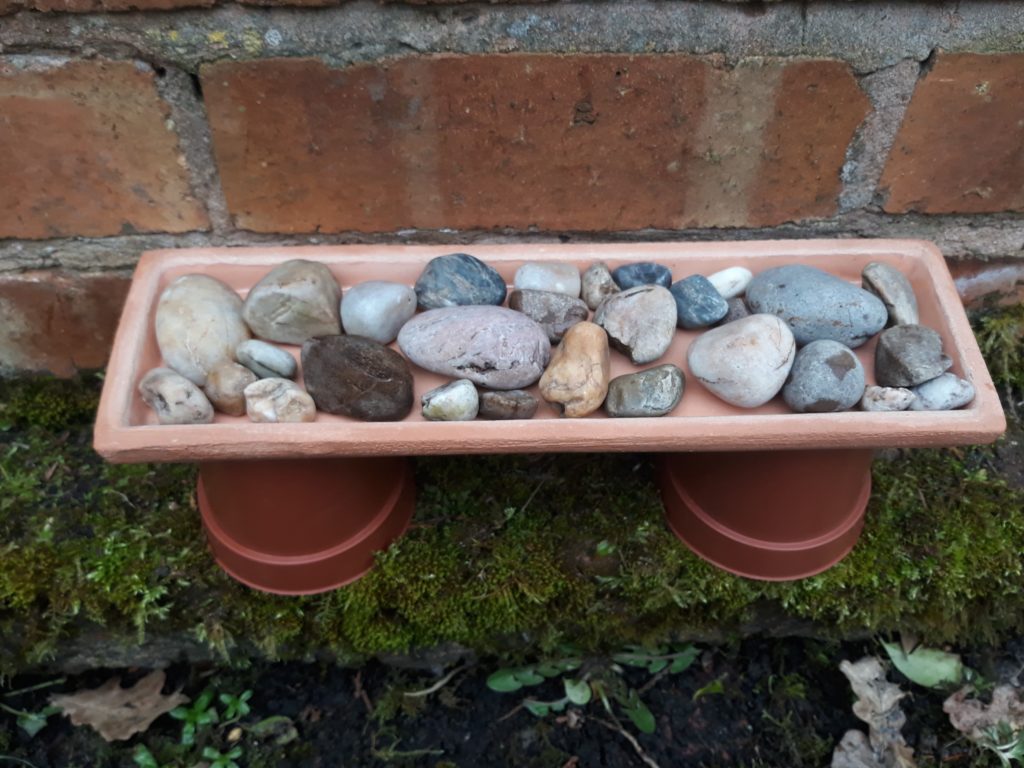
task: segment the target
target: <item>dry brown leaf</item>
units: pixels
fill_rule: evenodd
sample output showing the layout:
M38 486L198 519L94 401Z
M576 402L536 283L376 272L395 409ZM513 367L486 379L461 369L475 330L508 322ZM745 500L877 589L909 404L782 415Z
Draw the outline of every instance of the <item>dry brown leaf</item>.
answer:
M1024 729L1024 705L1019 690L1005 684L996 687L993 691L991 704L986 704L977 699L966 699L973 690L970 686L962 688L947 698L943 705L943 709L948 715L953 726L973 740L978 741L985 737L985 731L998 726L1003 723L1010 727L1014 733Z
M182 704L189 702L189 698L178 691L166 696L161 693L165 680L165 672L154 671L129 688L121 688L119 677L112 678L98 688L80 691L73 694L55 694L50 697L50 703L64 712L75 726L88 725L95 729L106 742L129 739L132 735L146 731L155 719Z
M878 657L866 657L855 663L842 661L839 668L848 679L857 699L853 706L854 714L869 725L869 740L858 731L849 731L833 754L833 768L914 768L913 750L908 747L900 732L907 719L898 704L907 694L886 679L885 671Z
M832 757L831 768L886 768L876 758L873 750L870 745L866 734L858 730L849 730L843 737L840 743L835 749Z

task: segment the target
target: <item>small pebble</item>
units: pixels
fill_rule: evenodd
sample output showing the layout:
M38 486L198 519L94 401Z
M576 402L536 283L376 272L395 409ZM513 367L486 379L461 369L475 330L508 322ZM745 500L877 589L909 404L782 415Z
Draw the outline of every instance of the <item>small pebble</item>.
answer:
M260 378L294 378L297 371L297 365L293 356L286 351L269 343L260 340L252 339L242 343L236 348L235 352L238 362L246 367Z
M672 273L666 266L649 262L637 262L621 266L612 271L612 276L615 283L623 290L645 285L658 285L667 289L672 284Z
M975 390L971 383L951 373L944 373L938 377L912 388L916 398L910 405L909 410L923 411L952 410L968 405L974 398Z
M489 391L479 391L479 418L497 420L530 419L535 415L539 404L538 399L528 392L521 390Z
M552 344L559 342L569 327L588 318L589 312L583 301L563 293L527 289L522 290L516 289L509 295L509 308L521 312L539 324L544 330Z
M730 299L743 295L753 277L752 271L742 267L731 267L712 274L707 279L724 299Z
M200 388L187 378L168 368L156 368L149 371L140 381L138 389L145 403L156 411L157 417L161 424L183 425L190 424L206 424L212 422L214 417L214 408Z
M728 312L728 304L708 279L700 275L692 275L673 284L670 289L676 305L678 327L685 329L697 329L712 325L723 319Z
M263 339L280 343L300 344L312 337L337 334L341 331L339 308L341 289L328 267L319 262L297 259L288 261L275 268L258 282L247 295L242 312L244 318L255 335Z
M942 353L942 337L933 329L919 325L900 325L888 329L880 334L875 353L875 377L878 385L890 387L912 387L938 377L952 366L951 358Z
M722 324L729 323L742 318L750 316L752 314L744 299L738 297L727 300L728 310L725 316L722 320Z
M341 305L341 321L345 333L366 337L383 344L389 344L395 340L401 328L416 312L417 298L415 291L407 285L384 281L368 281L354 286L345 293Z
M910 389L898 387L867 386L861 401L861 407L864 411L875 412L887 412L908 410L916 396Z
M397 421L408 415L413 405L413 375L405 358L390 348L364 337L335 335L311 339L304 344L302 350L302 366L305 385L318 409L328 413L349 416L368 421Z
M473 305L500 305L505 301L507 289L505 281L497 271L472 255L461 253L455 253L436 257L428 263L414 286L418 304L423 309Z
M685 378L681 369L671 364L664 364L640 372L619 376L611 380L604 406L606 412L613 417L657 417L665 415L674 410L683 396L685 385Z
M676 302L669 290L659 285L640 285L610 296L598 309L593 320L607 332L611 345L624 354L635 364L645 364L655 361L664 355L672 341L676 330L677 316Z
M258 380L257 375L244 366L233 362L223 362L209 373L204 390L205 394L216 410L232 416L242 416L246 410L246 405L244 391L248 385Z
M479 398L476 387L469 380L461 379L447 384L429 391L421 397L422 413L427 420L436 421L468 421L476 418L479 410Z
M918 324L919 316L917 299L910 281L902 272L891 266L878 262L871 262L862 271L862 284L863 288L878 296L884 303L888 312L888 326Z
M254 423L300 423L315 421L316 409L313 398L292 380L284 378L265 378L257 380L244 389L245 411Z
M581 287L581 278L578 268L572 264L553 262L530 262L521 266L514 275L514 288L521 290L545 291L562 294L575 298L580 297Z
M798 413L823 413L843 411L852 407L860 401L865 390L865 372L858 358L846 345L830 340L818 340L810 343L798 351L787 381L782 391L783 399L792 410Z
M596 310L607 297L621 290L613 279L610 271L606 263L600 261L594 263L583 272L582 279L581 296L590 310Z
M566 417L582 417L594 412L601 407L608 390L610 371L608 336L600 326L590 322L582 322L570 327L559 346L554 349L550 363L540 380L539 389L542 397Z

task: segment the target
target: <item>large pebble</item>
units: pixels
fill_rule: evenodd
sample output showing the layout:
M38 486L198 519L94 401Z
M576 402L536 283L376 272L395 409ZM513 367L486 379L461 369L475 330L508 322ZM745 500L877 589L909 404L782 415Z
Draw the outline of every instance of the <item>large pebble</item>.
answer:
M461 306L429 310L416 316L403 327L398 336L398 343L403 353L415 364L430 371L453 378L466 378L482 386L495 389L518 389L536 383L550 359L551 347L546 333L538 324L521 313L504 307L482 306Z
M252 339L244 342L237 347L236 354L238 362L251 370L260 378L294 378L297 371L297 365L293 356L286 351L269 343L260 340Z
M616 349L629 356L633 364L645 364L659 359L667 350L673 338L677 322L676 302L669 290L659 285L642 285L622 291L608 298L598 309L593 320L606 331L610 342Z
M799 413L823 413L847 410L857 404L861 399L865 389L865 372L858 358L846 345L830 340L818 340L805 346L798 351L787 381L782 391L784 400L791 409Z
M665 364L642 371L617 377L611 380L604 406L606 412L613 417L656 417L666 415L675 409L683 395L685 384L685 377L680 368L671 364Z
M405 359L392 349L364 337L335 335L311 339L304 344L302 350L302 365L305 385L317 408L328 413L349 416L368 421L396 421L408 416L413 404L413 376Z
M672 284L670 291L675 301L677 310L677 323L680 328L695 329L706 327L718 322L725 317L729 309L728 304L708 279L700 275L693 275Z
M424 309L472 305L501 305L506 297L506 283L498 272L472 255L461 253L455 253L433 258L426 266L414 286L419 306Z
M596 310L607 297L620 291L619 287L614 281L606 263L600 261L592 264L583 273L581 283L581 296L590 310Z
M910 410L952 410L965 406L973 400L975 395L975 389L971 383L951 373L944 373L938 377L913 388L915 399L910 405Z
M853 348L860 346L885 326L888 314L882 301L868 292L820 269L804 265L788 265L770 269L755 276L746 289L746 300L753 312L773 314L788 322L798 344L802 345L821 339L835 340Z
M888 326L919 323L919 315L917 299L910 281L902 272L891 266L880 262L871 262L862 271L862 284L864 288L880 298L885 305L888 313Z
M580 297L581 287L581 278L578 268L572 264L553 262L528 262L520 267L516 272L514 278L514 288L521 290L529 290L553 292L576 298Z
M476 388L470 380L462 379L447 384L429 391L421 397L422 413L425 419L433 421L467 421L475 419L478 413L479 405L479 396Z
M524 314L536 322L543 328L551 344L560 341L569 327L588 318L589 312L583 301L565 294L538 290L522 290L516 289L509 295L509 307Z
M354 286L345 293L341 306L341 321L345 333L369 338L384 344L390 344L397 336L400 329L416 313L417 299L415 291L407 285L384 281L369 281Z
M161 367L150 370L141 380L138 389L145 403L155 410L160 424L204 424L212 422L214 417L214 409L204 393L190 380L170 369Z
M736 266L713 273L707 279L724 299L730 299L742 295L746 290L753 277L752 272L748 269Z
M540 380L539 388L542 397L551 404L563 415L569 417L583 417L600 408L608 391L610 372L608 336L601 327L591 322L580 322L568 330L561 343L553 352L550 364Z
M670 269L662 265L650 262L638 262L621 266L612 271L613 279L620 289L625 290L642 285L658 285L668 289L672 282L672 274Z
M251 384L244 389L245 409L251 420L258 423L301 423L314 421L316 416L316 408L312 397L293 381L283 378L263 378Z
M256 336L269 341L298 345L313 337L339 334L341 330L339 308L341 289L329 269L322 263L299 259L288 261L276 267L253 287L246 298L242 315Z
M231 288L214 278L203 275L184 275L173 281L163 292L158 301L155 318L155 331L160 352L166 365L199 386L205 385L208 373L221 362L233 361L237 345L251 336L249 330L242 318L242 299Z
M204 390L205 394L216 410L232 416L240 416L246 412L244 391L246 387L259 379L256 374L244 366L233 362L224 362L217 366L209 373Z
M875 353L875 377L878 385L893 387L912 387L937 377L950 368L952 360L942 352L942 339L934 329L919 325L899 325L884 331L879 337Z
M530 419L535 415L539 404L538 399L528 392L522 390L486 391L479 392L479 417L484 419L497 420Z
M775 315L755 314L705 332L693 341L688 351L687 358L691 373L712 393L728 403L745 408L754 408L768 402L782 389L794 361L796 350L795 339L788 325Z
M914 400L916 396L910 389L898 387L867 386L861 401L861 407L864 411L873 412L890 412L907 410Z

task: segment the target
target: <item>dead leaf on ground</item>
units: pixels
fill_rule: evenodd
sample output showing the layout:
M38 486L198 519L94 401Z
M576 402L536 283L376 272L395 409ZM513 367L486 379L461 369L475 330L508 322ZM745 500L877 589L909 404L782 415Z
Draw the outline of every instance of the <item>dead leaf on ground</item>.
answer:
M914 768L913 751L905 742L900 732L907 718L898 705L907 694L886 679L885 671L878 657L867 657L855 663L844 660L839 668L848 679L857 699L853 706L854 714L870 726L867 740L860 731L848 731L833 755L832 768Z
M966 698L974 690L968 685L946 698L942 708L948 715L951 723L959 731L976 741L984 739L986 731L1004 724L1016 733L1024 729L1024 701L1021 697L1019 690L1005 684L996 687L993 691L991 704L986 704L980 700Z
M63 711L75 726L90 725L107 742L129 739L134 734L146 731L155 719L182 704L189 702L189 698L178 691L166 696L161 693L165 680L165 672L156 670L129 688L122 688L120 677L112 678L98 688L80 691L73 694L55 694L50 697L50 703Z

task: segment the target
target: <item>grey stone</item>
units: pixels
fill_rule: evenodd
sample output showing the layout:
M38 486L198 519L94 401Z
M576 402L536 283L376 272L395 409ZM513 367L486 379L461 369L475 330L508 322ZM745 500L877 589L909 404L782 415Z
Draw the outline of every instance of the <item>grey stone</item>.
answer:
M685 386L685 378L681 369L671 364L664 364L640 372L619 376L611 380L604 407L610 417L654 417L666 415L676 408L683 395Z
M881 300L861 288L814 267L795 264L770 269L755 276L746 290L746 302L753 312L778 315L789 324L798 344L803 345L812 341L824 339L838 341L852 348L859 347L884 327L888 314Z
M509 297L509 307L524 314L536 322L543 328L551 343L556 343L561 340L567 330L576 323L587 320L589 312L583 301L565 294L538 290L517 290L512 291Z
M865 372L858 358L847 346L839 342L828 340L818 340L810 343L798 351L787 381L782 391L784 400L791 409L799 413L822 413L844 411L856 405L861 399L865 390Z
M528 392L521 390L491 391L484 390L479 392L479 417L483 419L498 420L529 419L534 416L539 405L539 400Z
M258 379L257 375L246 367L237 363L226 361L214 368L208 375L204 391L207 397L216 410L232 416L242 416L245 412L245 400L244 391L247 386Z
M612 276L615 283L623 290L646 285L659 285L665 288L669 288L672 282L672 275L671 270L663 265L650 262L637 262L621 266L612 271Z
M942 340L940 335L932 329L921 325L901 325L885 330L879 337L875 353L875 378L878 385L890 387L912 387L937 377L950 368L952 360L942 352Z
M728 300L743 295L753 276L751 270L737 266L721 270L710 275L707 279L723 298Z
M260 378L294 378L297 371L297 365L293 356L286 351L267 342L251 339L239 344L235 352L239 363L248 368Z
M580 297L581 285L581 277L578 269L574 264L553 262L528 262L520 267L515 274L514 281L514 288L521 290L545 291L562 294L575 298Z
M919 320L918 303L911 283L904 274L892 266L878 262L870 262L862 272L862 284L864 288L880 298L886 306L889 326L912 324L918 324Z
M607 333L612 346L629 357L634 364L643 364L655 361L666 352L675 334L677 317L676 302L669 290L659 285L640 285L612 295L601 304L594 316L594 322L602 327Z
M330 270L322 263L297 259L284 262L261 279L249 292L243 308L243 317L256 336L269 341L298 345L311 338L341 333L339 306L342 291Z
M345 333L370 338L383 344L390 344L397 336L400 329L416 313L417 299L415 291L407 285L385 281L368 281L354 286L345 293L341 305L341 321Z
M479 397L475 386L468 379L460 379L429 391L421 397L422 413L425 419L433 421L467 421L475 419L478 413L479 405Z
M154 410L160 423L180 425L191 424L206 424L212 422L214 417L214 409L205 395L193 382L169 368L160 367L150 370L141 380L138 388L144 402Z
M728 312L729 306L726 300L708 279L700 275L692 275L672 284L670 291L675 301L677 312L677 323L680 328L692 330L709 326L722 320Z
M583 273L581 283L581 296L590 310L596 310L607 297L621 290L613 279L610 271L606 263L599 261L590 265Z
M416 283L415 288L419 306L424 309L474 305L501 305L506 297L506 283L497 271L472 255L461 253L454 253L437 257L428 262Z
M872 412L881 412L902 411L908 409L916 397L913 391L906 388L894 387L867 386L861 401L862 410Z
M750 316L751 312L744 299L740 297L727 300L728 310L725 316L722 320L723 324L727 323Z
M944 373L938 377L912 388L916 397L910 405L910 410L922 411L949 410L960 408L968 404L974 399L975 389L970 382L951 373Z
M316 409L313 398L295 382L285 378L263 378L252 383L244 389L245 410L253 422L262 423L301 423L315 421Z

